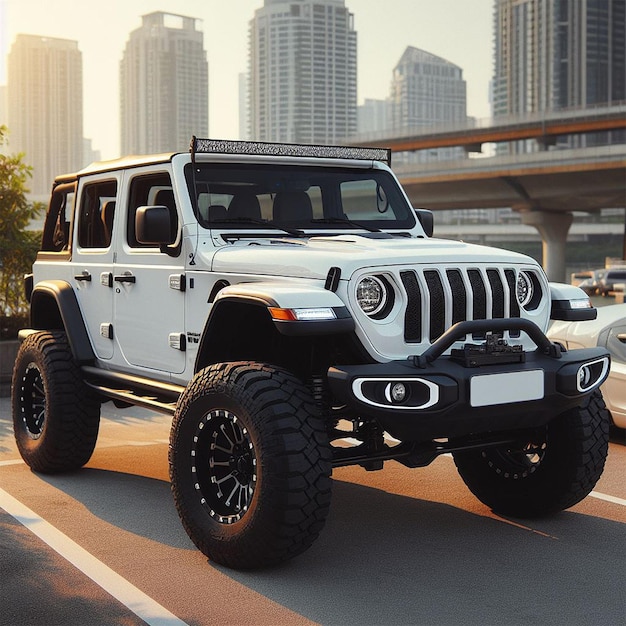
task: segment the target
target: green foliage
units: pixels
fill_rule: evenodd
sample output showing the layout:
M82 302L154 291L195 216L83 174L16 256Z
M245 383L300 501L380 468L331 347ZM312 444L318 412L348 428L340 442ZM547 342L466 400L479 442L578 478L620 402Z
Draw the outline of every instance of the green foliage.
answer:
M30 272L40 243L41 233L26 230L29 223L40 214L43 208L41 203L29 203L26 197L28 180L31 176L32 168L24 163L22 154L12 155L5 154L4 148L0 154L0 318L9 317L24 316L28 309L23 290L23 275ZM0 125L0 146L4 146L6 142L7 128ZM6 325L6 321L2 320L2 326Z

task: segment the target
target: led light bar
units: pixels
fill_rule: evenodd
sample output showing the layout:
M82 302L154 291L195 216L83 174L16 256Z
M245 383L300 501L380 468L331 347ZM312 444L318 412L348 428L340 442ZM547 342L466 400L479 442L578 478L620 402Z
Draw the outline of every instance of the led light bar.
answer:
M190 150L193 156L198 153L231 154L302 157L329 158L380 161L390 165L391 161L391 149L384 148L336 146L297 144L222 140L206 139L198 138L194 136L191 141Z

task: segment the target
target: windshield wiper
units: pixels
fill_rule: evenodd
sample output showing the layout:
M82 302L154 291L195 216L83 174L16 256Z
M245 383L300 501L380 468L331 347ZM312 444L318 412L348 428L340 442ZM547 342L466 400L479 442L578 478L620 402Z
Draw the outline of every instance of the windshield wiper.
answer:
M247 223L268 226L281 230L293 236L300 237L307 235L304 231L297 229L293 229L282 226L271 220L259 219L248 217L234 217L232 218L226 218L213 220L209 222L210 224L217 223Z
M334 218L321 218L309 220L313 223L332 224L345 224L352 225L365 230L369 232L383 232L379 229L345 218L332 217Z

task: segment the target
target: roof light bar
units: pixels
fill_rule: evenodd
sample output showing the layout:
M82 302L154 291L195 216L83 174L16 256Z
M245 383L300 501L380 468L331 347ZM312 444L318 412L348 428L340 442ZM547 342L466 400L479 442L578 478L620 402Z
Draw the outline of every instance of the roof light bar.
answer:
M278 143L203 139L194 136L191 141L190 150L193 159L197 153L232 154L238 154L276 156L305 157L352 159L358 160L379 161L391 164L391 149L384 148L336 146Z

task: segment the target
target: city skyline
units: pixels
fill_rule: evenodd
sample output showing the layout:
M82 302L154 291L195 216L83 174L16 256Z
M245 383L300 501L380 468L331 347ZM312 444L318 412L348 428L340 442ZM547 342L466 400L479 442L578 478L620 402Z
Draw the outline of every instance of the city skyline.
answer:
M85 114L84 133L105 158L119 157L119 114L113 114L109 103L119 101L118 69L123 50L131 32L141 25L141 16L154 11L181 13L203 20L200 27L204 33L209 65L209 134L219 138L235 138L239 137L238 98L239 74L247 70L247 45L248 27L256 9L263 7L263 0L240 0L225 6L215 0L189 0L182 5L171 0L159 2L152 0L110 0L105 15L95 14L88 6L67 0L55 2L53 12L50 4L39 0L0 0L0 51L4 57L18 33L75 39L83 55L84 65ZM493 0L475 0L471 4L461 0L440 0L434 7L427 0L391 0L389 4L397 10L380 18L380 5L370 0L346 0L346 7L354 14L358 43L358 104L369 98L384 98L388 95L393 69L407 45L416 46L448 59L462 68L468 87L468 116L489 117L489 83L493 68L492 32ZM94 95L102 82L107 83L108 105L103 110ZM6 61L3 57L0 78L0 85L6 84Z

